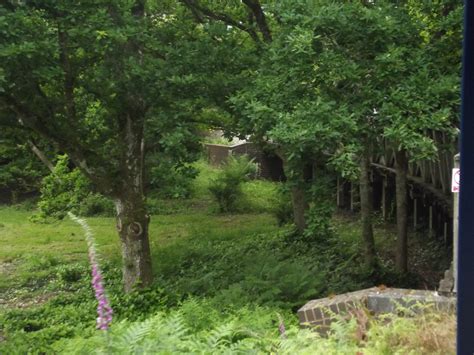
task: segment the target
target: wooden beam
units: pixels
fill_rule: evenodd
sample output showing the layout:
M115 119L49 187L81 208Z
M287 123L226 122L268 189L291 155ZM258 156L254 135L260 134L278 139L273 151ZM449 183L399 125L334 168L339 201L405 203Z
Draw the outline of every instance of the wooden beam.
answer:
M446 210L452 215L453 210L452 205L452 197L444 193L430 184L424 182L422 178L410 175L408 175L407 178L410 181L422 187L426 191L430 192L438 201L442 203ZM394 174L396 173L395 168L390 168L380 164L372 163L371 165L376 168L390 172Z

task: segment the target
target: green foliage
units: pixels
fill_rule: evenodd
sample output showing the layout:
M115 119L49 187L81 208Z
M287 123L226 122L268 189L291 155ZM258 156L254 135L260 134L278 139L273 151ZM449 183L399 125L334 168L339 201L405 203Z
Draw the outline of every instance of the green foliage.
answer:
M288 339L278 338L275 312L287 313L311 298L397 280L385 262L376 276L363 269L354 227L347 239L332 230L329 223L332 210L325 186L313 185L309 193L308 228L301 240L285 229L278 232L269 216L210 216L201 211L208 205L206 174L197 178L200 185L192 191L204 199L196 204L166 203L155 197L189 197L195 172L189 164L197 158L199 129L206 124L225 128L229 134L251 135L260 143L272 142L287 162L290 183L303 184L302 165L316 161L326 163L350 179L358 177L357 158L371 147L381 154L386 146L379 141L387 140L392 148L409 150L412 160L435 158L437 150L426 130L444 131L453 140L457 122L462 4L455 0L393 2L294 1L264 1L265 15L273 36L260 43L255 16L250 16L243 2L201 2L209 11L185 9L196 1L147 3L145 16L137 16L136 2L7 2L0 9L0 31L4 37L0 51L0 125L34 129L56 144L108 197L118 194L143 175L140 168L125 176L130 166L146 165L145 181L155 196L147 201L151 211L163 215L151 228L158 278L152 288L125 295L120 291L120 269L114 261L104 268L117 318L121 321L107 339L94 333L95 306L86 266L69 261L85 255L71 227L61 221L51 227L14 224L8 212L2 220L0 256L12 270L1 283L10 302L23 301L46 294L53 299L26 309L9 309L1 315L0 353L98 352L277 353L378 353L421 351L447 353L448 347L430 348L420 342L423 323L395 319L389 324L373 322L364 343L354 337L356 322L336 322L328 340L288 326ZM83 215L112 213L111 201L92 193L91 184L77 169L70 171L66 157L62 157L54 174L44 179L39 217L62 217L69 209ZM283 222L288 216L288 199L273 203L273 188L261 182L244 183L251 168L249 162L230 162L209 186L222 212L275 210ZM19 141L0 143L0 187L25 191L33 190L44 171L22 155L27 149L23 135ZM109 258L118 256L112 220L96 219ZM187 300L190 295L208 300ZM53 341L66 338L52 348ZM57 253L68 259L58 260ZM248 33L256 43L249 43Z
M332 196L333 186L332 179L326 173L324 174L319 173L317 177L310 186L308 194L310 199L310 207L306 214L307 226L302 236L309 242L318 242L319 244L323 244L330 239L331 239L333 231L331 220L335 209Z
M15 204L20 201L14 201L18 193L27 193L36 192L39 188L42 178L46 175L48 170L33 154L30 147L23 141L24 137L20 137L18 133L6 128L2 127L2 134L0 138L0 189L5 192L9 191L12 193L11 202Z
M256 165L245 156L230 156L227 160L219 174L209 185L209 190L218 204L219 206L219 212L224 213L237 211L237 203L242 197L242 183L248 180L252 174L256 174Z
M372 355L417 353L422 354L454 354L454 343L455 321L451 314L438 314L427 311L423 315L412 318L407 318L390 315L380 318L353 318L348 321L341 318L331 324L331 330L328 337L324 338L309 330L302 330L287 322L285 337L281 337L277 331L277 314L266 308L244 309L219 315L204 313L208 310L205 302L197 302L190 300L179 309L167 314L159 313L142 322L123 322L116 324L108 334L98 334L90 338L81 337L66 341L57 342L54 347L56 352L69 354L110 353L118 354L141 353L189 353L212 354L245 353L314 354L352 354L361 352ZM208 321L204 328L196 327L189 319L190 311Z
M238 210L248 213L263 213L268 212L272 213L280 200L279 188L280 184L261 179L253 179L243 183L242 188L243 197L238 205Z
M9 342L0 344L0 351L6 353L27 353L32 351L39 352L52 352L51 345L56 341L62 338L74 336L76 334L81 333L85 336L89 336L93 334L93 327L95 320L95 306L92 295L85 299L83 293L76 293L76 299L73 301L71 297L57 297L54 301L50 302L45 305L31 309L23 310L11 310L0 316L3 327L3 333L7 338Z
M166 161L160 160L157 166L151 167L149 175L151 194L154 197L158 197L163 199L170 198L189 198L192 193L192 185L193 179L197 176L198 172L197 169L189 165L177 166L170 160Z
M160 112L157 117L153 117L148 124L146 132L146 138L150 141L149 148L149 152L146 157L145 166L145 173L147 189L153 197L164 198L189 198L192 192L192 183L198 172L192 164L198 158L202 148L198 141L200 137L197 130L193 127L189 127L180 121L186 117L178 118L174 121L171 121Z
M112 201L109 199L97 193L90 192L81 200L79 202L78 214L81 216L87 216L85 217L94 216L115 216L115 209Z
M276 218L278 225L281 226L293 222L293 208L290 193L287 185L281 185L279 191L279 197L274 207L274 214Z
M403 285L391 271L391 264L383 264L378 275L368 274L363 268L358 235L359 225L353 220L337 219L334 232L321 241L298 241L289 229L279 230L269 215L206 215L200 206L183 210L178 214L160 216L151 220L151 238L158 244L153 255L157 278L151 288L123 294L113 219L90 218L90 224L96 233L100 250L106 260L101 263L109 296L114 310L113 341L112 346L124 345L120 337L131 328L131 322L147 320L151 315L159 313L162 324L167 324L169 314L180 314L188 333L183 339L194 338L199 344L206 343L221 327L228 327L233 322L250 334L252 344L260 340L263 352L287 349L310 349L314 353L314 341L320 342L308 333L301 333L292 327L297 321L292 313L308 300L367 287L382 283ZM94 343L99 348L105 345L95 330L96 304L90 286L90 273L85 246L76 226L65 220L52 225L25 223L27 212L4 208L0 212L2 219L0 257L7 276L0 284L0 291L8 304L0 316L2 335L7 339L0 343L0 353L30 352L41 351L48 353L70 350L76 344L87 349ZM341 327L327 345L321 343L317 349L345 349L353 335L345 337L345 325L341 322ZM280 342L276 312L282 314L288 330L288 342L280 349L273 342ZM248 345L239 342L243 335L239 333L226 340L233 350ZM377 230L377 239L384 243L392 240L390 230ZM402 328L384 334L390 334L390 339L404 339ZM138 345L157 340L145 335L136 341ZM173 337L166 346L178 346L180 340ZM436 253L419 259L440 260ZM389 253L393 246L384 244L382 250ZM426 241L420 239L420 250L426 247Z
M66 284L80 281L87 273L88 270L81 264L70 264L66 265L62 265L56 268L57 272L58 279Z
M67 342L61 342L56 345L56 350L62 353L84 354L92 352L101 352L123 354L127 354L131 352L150 353L221 353L225 352L238 353L252 351L270 349L271 344L264 344L273 337L276 341L275 322L276 314L266 308L244 309L228 314L214 315L209 318L208 314L204 316L210 322L202 329L196 328L189 318L201 315L207 310L206 303L198 303L190 300L178 310L174 311L170 314L159 313L140 323L123 322L114 326L111 332L107 336L99 335L89 339L80 338Z
M112 202L98 194L92 192L92 186L88 179L76 168L71 170L69 166L69 159L67 155L63 155L58 157L57 163L52 173L43 179L41 190L41 197L38 203L39 212L33 218L39 221L43 221L49 218L61 219L65 217L68 211L85 216L98 215L113 215L113 206Z
M212 144L216 144L228 146L230 146L234 143L232 141L225 138L226 137L214 136L206 136L204 140L204 143Z

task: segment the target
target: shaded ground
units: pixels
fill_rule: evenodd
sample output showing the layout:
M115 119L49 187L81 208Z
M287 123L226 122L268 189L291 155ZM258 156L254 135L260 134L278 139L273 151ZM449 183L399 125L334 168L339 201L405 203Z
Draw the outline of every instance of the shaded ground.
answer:
M412 277L416 278L415 282L413 286L420 289L434 290L439 286L439 282L442 278L446 269L448 269L452 259L451 248L445 245L443 240L429 237L428 233L409 231L409 270ZM374 235L376 242L376 251L382 263L387 266L393 267L395 258L396 242L396 226L392 223L384 223L380 222L375 224ZM339 211L334 218L334 224L337 230L337 234L346 245L352 245L353 248L362 248L360 236L361 226L357 215L344 211Z

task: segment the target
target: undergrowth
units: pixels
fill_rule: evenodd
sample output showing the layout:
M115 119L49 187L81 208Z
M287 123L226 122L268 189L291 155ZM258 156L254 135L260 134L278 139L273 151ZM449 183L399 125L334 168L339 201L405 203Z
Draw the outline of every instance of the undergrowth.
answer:
M278 331L276 314L267 308L242 308L235 312L226 314L206 313L204 326L195 326L196 315L203 315L209 305L191 299L180 308L169 313L161 312L141 322L121 321L107 334L97 334L89 338L82 337L56 343L53 348L60 353L75 354L103 353L110 354L173 354L177 353L190 354L340 354L363 354L372 355L395 354L454 354L455 322L453 315L436 313L427 313L414 318L406 318L391 316L368 320L362 325L355 317L348 321L341 318L332 324L328 337L321 337L318 333L300 329L289 321L284 332Z
M67 221L57 221L51 224L35 224L28 221L29 212L9 208L0 210L0 265L2 273L0 280L0 354L33 353L225 353L369 354L448 353L453 349L454 317L448 315L406 319L394 318L388 323L372 319L366 334L358 340L356 323L343 321L333 324L333 336L324 339L297 327L296 310L310 299L346 292L381 284L407 286L413 280L402 280L383 259L377 272L365 270L363 265L358 223L344 219L336 219L336 228L315 238L297 236L290 224L279 226L271 213L279 214L278 203L282 193L277 184L256 180L242 183L242 191L245 202L234 215L213 214L212 201L208 191L209 182L219 171L199 161L196 165L202 173L194 181L192 198L185 200L162 200L152 197L156 215L151 218L150 238L156 282L147 289L125 294L122 289L118 239L111 218L88 218L104 259L101 264L114 313L114 324L105 338L95 331L96 303L91 289L85 244L77 227ZM388 248L386 232L377 231L378 249ZM278 333L279 317L283 318L286 329L285 337ZM324 225L313 219L315 231Z

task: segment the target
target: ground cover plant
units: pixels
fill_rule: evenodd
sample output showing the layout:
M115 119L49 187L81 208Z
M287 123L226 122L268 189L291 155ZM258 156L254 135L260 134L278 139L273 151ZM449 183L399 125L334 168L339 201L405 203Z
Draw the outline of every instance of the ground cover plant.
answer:
M290 352L296 350L311 353L312 349L344 349L341 344L347 342L348 352L363 345L351 340L354 324L341 325L331 340L316 339L308 333L297 331L296 310L310 299L371 286L376 282L400 282L390 265L377 275L371 275L361 266L361 246L357 233L360 223L348 214L335 216L333 235L323 243L309 243L304 238L296 241L292 225L279 227L269 199L278 199L280 192L276 182L254 181L244 183L242 189L250 213L224 214L218 213L207 187L219 171L201 162L196 165L202 172L193 184L194 198L155 216L150 227L151 242L154 248L153 259L157 277L153 285L147 289L125 294L121 286L120 249L114 234L112 218L91 216L88 221L95 235L106 286L114 313L114 321L109 339L95 333L96 303L90 284L91 278L87 258L87 249L81 229L68 218L50 223L35 223L27 219L33 212L7 207L0 208L0 258L2 273L0 284L2 313L0 317L1 353L44 352L87 353L92 347L110 353L123 352L209 352ZM373 343L399 342L400 352L415 339L404 339L395 321L392 329L375 335ZM374 233L380 250L390 250L393 246L393 231L381 228ZM279 331L280 318L288 331L284 340ZM435 331L433 337L444 336Z

